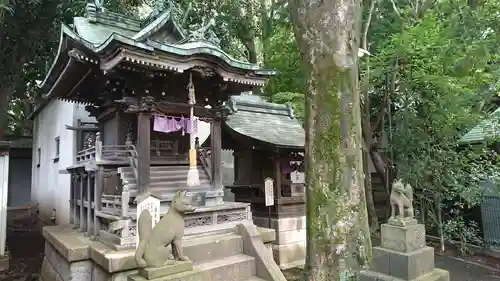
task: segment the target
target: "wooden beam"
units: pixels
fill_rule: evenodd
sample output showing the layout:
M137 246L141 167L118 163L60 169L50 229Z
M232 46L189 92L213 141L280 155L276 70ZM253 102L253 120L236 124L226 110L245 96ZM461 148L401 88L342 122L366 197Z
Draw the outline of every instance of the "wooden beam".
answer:
M137 142L138 162L137 168L138 176L137 180L138 190L138 194L142 194L145 192L147 192L150 186L150 166L151 162L150 149L150 138L151 129L150 127L151 113L147 112L139 112L138 115Z
M210 137L211 143L211 159L212 177L213 185L216 190L222 189L222 180L221 165L221 161L222 141L221 136L222 118L215 118L212 120Z

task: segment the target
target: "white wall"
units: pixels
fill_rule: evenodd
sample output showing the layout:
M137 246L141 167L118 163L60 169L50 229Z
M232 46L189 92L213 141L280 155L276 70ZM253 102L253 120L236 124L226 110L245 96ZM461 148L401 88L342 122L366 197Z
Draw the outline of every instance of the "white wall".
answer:
M66 172L66 167L73 165L76 154L75 142L76 132L66 129L66 125L76 125L78 119L88 123L96 119L90 118L82 105L55 100L51 100L34 118L33 139L32 186L31 191L32 203L35 207L38 203L40 219L45 221L49 221L53 209L56 208L56 224L62 224L69 223L70 213L70 175ZM60 153L58 162L54 162L56 150L56 145L55 138L60 137ZM38 168L38 148L41 148L41 154L40 165Z

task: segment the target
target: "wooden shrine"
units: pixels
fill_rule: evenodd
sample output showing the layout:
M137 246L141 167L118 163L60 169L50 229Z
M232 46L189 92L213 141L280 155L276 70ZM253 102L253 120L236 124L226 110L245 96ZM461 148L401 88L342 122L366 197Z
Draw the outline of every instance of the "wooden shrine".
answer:
M261 69L257 65L236 60L222 50L209 26L190 32L183 29L175 21L170 10L156 13L144 20L131 18L105 10L92 2L87 4L86 17L75 18L72 26L62 25L59 49L52 66L41 86L47 100L54 99L86 104L86 109L98 122L97 126L86 124L68 128L86 136L81 142L73 165L66 168L72 176L71 195L71 223L88 236L98 236L101 241L117 250L135 248L135 228L137 197L147 193L161 200L161 214L166 212L174 193L180 189L203 198L201 208L186 218L186 228L211 227L252 218L246 204L223 203L220 154L222 146L221 125L229 112L223 104L233 94L251 90L264 85L268 78L275 74L274 70ZM188 152L196 132L190 132L186 122L194 122L191 111L197 119L211 124L211 157L197 151L193 161ZM168 132L155 130L156 118L174 122L183 128ZM188 185L186 178L191 164L195 163L200 182L194 186ZM215 212L213 206L219 206Z

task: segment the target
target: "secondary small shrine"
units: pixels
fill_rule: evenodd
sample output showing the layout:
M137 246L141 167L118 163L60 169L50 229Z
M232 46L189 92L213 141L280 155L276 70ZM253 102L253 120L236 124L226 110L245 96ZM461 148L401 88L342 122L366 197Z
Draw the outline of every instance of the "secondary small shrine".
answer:
M68 129L87 133L87 137L73 164L66 169L72 176L71 193L71 226L45 227L46 253L42 268L42 280L55 280L57 275L64 280L123 280L137 268L133 258L137 243L137 217L141 210L147 207L156 222L168 210L175 193L187 190L186 196L193 198L196 210L185 214L185 219L186 251L199 267L201 280L207 280L211 274L219 274L223 280L240 280L254 276L267 280L285 280L276 263L271 263L263 243L265 239L254 227L249 203L223 201L220 154L222 147L222 125L230 112L224 104L233 95L262 86L275 72L250 63L235 60L221 49L214 33L209 29L213 23L188 33L174 20L171 9L154 13L142 20L107 11L97 3L87 3L86 17L75 17L72 26L62 26L59 49L52 67L41 86L47 98L87 104L86 110L99 122L94 134L82 126ZM211 123L210 157L196 148L196 123L200 120ZM68 274L53 266L60 264L68 265L72 272ZM74 277L73 268L77 275L84 272L85 277Z
M304 130L296 118L290 105L285 105L270 103L263 100L258 96L241 95L233 97L225 104L229 111L228 117L223 121L222 145L224 149L232 149L234 153L234 185L229 187L235 195L235 201L250 203L252 207L252 215L254 223L259 226L273 228L276 232L276 241L273 247L274 258L282 269L303 265L305 258L305 184L304 179L305 171L303 157L305 137ZM265 184L266 179L272 180L273 192L266 195ZM269 207L269 201L274 202Z

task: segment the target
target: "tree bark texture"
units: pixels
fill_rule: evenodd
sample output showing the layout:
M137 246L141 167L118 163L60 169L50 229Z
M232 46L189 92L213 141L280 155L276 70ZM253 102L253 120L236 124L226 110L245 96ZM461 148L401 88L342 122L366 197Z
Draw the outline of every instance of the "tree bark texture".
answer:
M307 210L307 247L306 268L308 280L340 280L340 273L356 273L360 266L366 265L371 258L371 248L370 235L361 230L369 229L366 210L362 153L362 141L360 95L357 59L360 32L361 8L360 0L289 0L289 6L294 28L295 36L300 48L301 58L307 78L306 106L306 152Z

